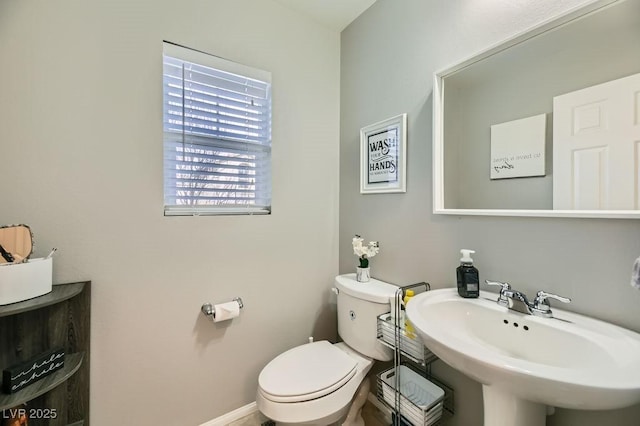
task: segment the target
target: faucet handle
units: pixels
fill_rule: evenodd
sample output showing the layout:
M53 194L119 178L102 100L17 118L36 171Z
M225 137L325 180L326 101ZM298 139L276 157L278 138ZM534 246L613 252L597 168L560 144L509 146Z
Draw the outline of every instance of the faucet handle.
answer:
M538 291L534 300L532 308L532 312L536 315L547 317L552 317L552 312L549 303L546 299L554 299L564 303L570 303L572 299L565 297L561 296L545 292L546 291Z
M502 291L511 289L511 285L510 284L505 282L506 283L501 282L485 280L485 284L493 286L500 286Z
M504 306L509 306L509 302L507 297L505 296L504 292L508 290L511 290L511 285L509 284L510 283L485 280L485 284L492 286L497 286L501 287L499 294L499 297L497 301L498 304Z

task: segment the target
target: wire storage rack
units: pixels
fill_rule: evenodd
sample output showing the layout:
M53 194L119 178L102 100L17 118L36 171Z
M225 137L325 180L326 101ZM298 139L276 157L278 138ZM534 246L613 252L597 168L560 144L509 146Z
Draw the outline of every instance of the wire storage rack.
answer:
M394 366L379 373L376 382L376 393L378 400L392 410L393 426L411 425L416 426L438 426L454 414L453 389L431 374L431 364L439 358L426 348L415 332L405 325L406 321L402 307L402 297L410 288L417 293L430 290L430 285L424 282L397 288L395 299L394 316L389 313L380 315L377 320L378 341L394 350Z
M407 331L403 325L397 327L396 322L396 318L391 317L391 312L378 316L377 327L378 339L382 344L395 350L396 340L396 329L399 333L400 347L401 354L414 362L421 365L428 364L438 359L435 355L426 348L415 332Z

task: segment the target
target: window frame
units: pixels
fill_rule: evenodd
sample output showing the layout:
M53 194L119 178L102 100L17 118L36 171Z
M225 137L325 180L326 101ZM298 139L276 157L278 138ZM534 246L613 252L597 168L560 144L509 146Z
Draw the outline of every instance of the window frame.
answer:
M272 122L271 73L234 62L171 42L163 41L163 187L165 216L238 215L271 214L271 132ZM207 104L195 97L208 99ZM176 86L176 82L182 83L182 88ZM248 106L242 109L241 102Z

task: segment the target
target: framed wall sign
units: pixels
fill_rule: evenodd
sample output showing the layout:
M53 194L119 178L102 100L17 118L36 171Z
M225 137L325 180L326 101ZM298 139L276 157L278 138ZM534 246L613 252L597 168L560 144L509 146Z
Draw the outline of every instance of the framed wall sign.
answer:
M491 160L490 179L494 180L498 179L545 176L545 148L546 114L538 115L491 126Z
M360 194L379 193L406 192L406 113L362 128L360 132Z

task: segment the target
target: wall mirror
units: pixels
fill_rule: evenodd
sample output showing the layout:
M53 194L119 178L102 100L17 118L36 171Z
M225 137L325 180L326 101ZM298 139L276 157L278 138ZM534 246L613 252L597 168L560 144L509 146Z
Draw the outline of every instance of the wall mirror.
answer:
M33 236L29 225L19 224L21 225L14 225L0 226L0 265L5 264L19 263L26 262L33 252Z
M434 213L462 215L640 218L640 53L640 0L596 0L494 46L458 64L435 74L434 89Z

